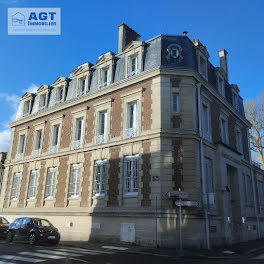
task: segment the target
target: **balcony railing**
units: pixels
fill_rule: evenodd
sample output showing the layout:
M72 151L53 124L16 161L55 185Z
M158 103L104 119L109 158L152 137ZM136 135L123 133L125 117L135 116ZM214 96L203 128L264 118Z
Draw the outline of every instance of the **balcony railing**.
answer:
M50 146L49 149L49 154L54 154L58 153L58 145L54 145L56 146Z
M130 138L137 137L138 135L138 129L136 128L126 128L124 131L124 138L128 139Z
M40 149L35 149L37 150L33 150L32 153L32 157L37 158L35 157L40 157Z
M19 161L23 160L24 156L24 153L17 153L15 157L15 161Z
M97 145L107 143L107 138L105 134L101 134L103 135L99 135L95 137L95 144Z
M74 140L76 141L72 141L71 149L73 150L82 148L83 146L83 141L81 140Z

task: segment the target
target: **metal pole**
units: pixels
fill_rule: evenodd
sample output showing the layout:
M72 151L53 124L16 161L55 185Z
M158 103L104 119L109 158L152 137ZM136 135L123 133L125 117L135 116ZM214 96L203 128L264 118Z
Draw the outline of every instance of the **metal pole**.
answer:
M180 251L182 251L182 212L181 199L179 199L180 203L179 210L179 231L180 247ZM179 188L179 191L181 191L181 188Z
M156 248L158 248L158 219L157 204L157 195L156 197L156 207L155 205L156 209L156 232L155 236L156 242Z

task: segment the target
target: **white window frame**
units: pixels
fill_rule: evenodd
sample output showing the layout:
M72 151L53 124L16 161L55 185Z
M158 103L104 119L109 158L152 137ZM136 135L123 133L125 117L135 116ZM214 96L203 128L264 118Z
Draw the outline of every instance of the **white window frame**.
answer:
M71 167L69 180L68 197L69 198L77 198L79 197L80 187L80 182L81 164L79 163L77 164L72 164ZM71 186L73 186L73 191L71 191ZM73 173L77 173L77 176L73 174Z
M264 208L264 182L261 180L257 180L257 184L258 194L259 204L261 208Z
M30 105L31 101L29 100L25 101L24 100L23 111L23 117L25 117L29 115L30 111Z
M19 136L19 141L18 145L17 152L15 159L16 161L20 161L23 160L24 156L25 146L26 138L26 134L22 134L20 135ZM21 139L24 138L23 141L23 146L22 148L22 143Z
M201 103L201 107L202 129L202 134L204 138L210 141L211 141L211 130L210 113L210 108L208 104L204 102ZM206 116L204 116L204 111L205 107L207 109L206 114Z
M56 168L49 168L47 172L46 182L45 187L45 196L44 194L45 199L52 199L54 196L55 186L56 172Z
M84 117L77 117L79 118L75 118L74 123L74 129L72 145L71 149L73 150L75 149L79 149L83 147L84 128ZM78 122L81 122L81 126L80 131L78 130ZM79 133L80 132L80 134L77 138L77 136Z
M238 110L239 110L239 106L238 102L239 102L238 98L238 94L237 93L233 91L232 94L233 106Z
M139 55L137 54L135 55L129 56L128 59L128 64L127 62L128 67L127 71L128 73L127 75L128 77L133 76L139 73ZM132 67L133 69L133 60L135 60L135 68L133 71Z
M96 160L94 164L94 170L93 189L93 197L104 197L105 193L105 188L106 170L106 166L107 160Z
M240 129L236 129L235 131L236 135L236 147L237 151L241 153L243 152L242 143L242 134Z
M218 75L218 79L217 77L218 83L218 90L220 94L224 97L225 97L225 83L224 78Z
M35 157L39 157L40 155L42 143L43 134L43 130L41 129L37 129L35 133L34 148L32 152L32 156ZM41 134L40 135L40 136L37 135ZM38 146L39 144L39 148Z
M124 182L123 186L124 196L136 196L138 195L139 187L139 155L134 155L130 156L125 156L124 159ZM130 171L130 175L128 174L129 170ZM132 166L132 170L131 168Z
M228 125L228 119L222 116L220 116L220 122L221 138L223 143L227 145L229 144L229 140ZM225 127L223 127L223 122L225 125Z
M174 93L172 95L172 112L175 113L179 113L179 95ZM175 108L176 105L176 110Z
M97 118L97 129L96 144L102 144L107 143L108 139L108 111L106 110L102 110L104 111L98 111ZM102 120L104 120L104 128L103 126L104 133L101 132L102 126Z
M100 83L99 88L106 87L110 84L110 67L103 67L105 68L101 68L100 71ZM105 75L107 79L105 82L104 78L105 79ZM107 72L106 76L105 73L105 72Z
M10 199L13 200L17 200L18 198L18 194L20 185L21 177L21 172L16 172L15 174L14 172L12 186L10 195Z
M37 186L38 170L32 170L29 177L28 190L27 195L27 199L35 199L36 196Z
M47 102L47 94L45 93L41 94L40 93L39 100L39 110L42 110L46 108ZM40 100L44 97L46 99L44 100ZM43 102L44 101L44 105Z
M77 96L81 96L85 94L86 93L87 79L85 78L79 78L78 81L78 87ZM83 89L83 90L81 89L82 87Z
M55 104L59 104L63 102L64 98L64 90L62 86L61 87L57 87L56 92L56 100ZM60 92L58 91L62 91L61 96L60 100L59 98Z
M204 158L204 170L206 181L206 191L204 199L204 203L209 205L210 206L214 206L215 202L215 200L214 181L213 174L214 176L213 169L213 163L212 159L205 157Z
M199 72L204 79L208 80L208 74L207 63L207 59L203 56L200 53L199 58Z
M246 191L247 203L249 204L253 204L254 201L253 192L252 179L250 175L247 175L245 176L246 180Z
M60 141L60 133L61 125L59 124L55 124L53 125L52 126L51 139L51 143L49 149L49 154L54 154L58 152L59 145ZM54 141L55 143L54 135L55 131L55 127L58 127L57 139L57 143L55 146Z
M137 137L139 133L138 118L139 111L138 110L138 101L131 101L133 102L128 102L126 105L126 116L124 134L124 138L128 139L130 138ZM131 108L132 110L131 106L133 106L133 118L131 118Z

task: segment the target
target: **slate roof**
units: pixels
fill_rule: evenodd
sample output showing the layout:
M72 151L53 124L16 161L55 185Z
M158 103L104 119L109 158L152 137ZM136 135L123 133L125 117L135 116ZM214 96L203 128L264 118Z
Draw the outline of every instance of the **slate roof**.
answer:
M175 35L159 35L145 42L144 60L143 71L148 71L159 67L164 68L187 69L198 70L195 47L193 43L187 36ZM114 77L113 82L116 83L125 79L125 55L122 53L115 55L116 60L116 64L114 68ZM178 44L182 49L182 59L180 62L176 63L167 59L167 49L170 44ZM66 88L66 97L65 101L69 101L76 98L76 79L73 75L67 78L69 82ZM97 66L90 63L86 63L92 69L92 76L88 93L96 92L99 89L98 84L98 73ZM216 90L217 88L216 74L215 73L216 69L208 60L208 81ZM55 107L55 95L56 89L51 87L48 97L48 108ZM229 83L225 82L226 100L232 105L232 98L231 87ZM38 112L39 95L37 93L34 99L31 115ZM239 111L244 117L244 110L242 98L239 95ZM23 100L20 104L16 119L22 118ZM74 69L71 73L74 73Z

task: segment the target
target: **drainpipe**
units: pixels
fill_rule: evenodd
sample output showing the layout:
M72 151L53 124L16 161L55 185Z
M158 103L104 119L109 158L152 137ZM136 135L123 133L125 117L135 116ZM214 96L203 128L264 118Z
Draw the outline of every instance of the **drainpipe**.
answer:
M260 228L258 212L257 207L257 198L256 193L255 184L257 184L256 178L254 174L253 172L252 174L252 162L250 159L250 171L252 182L253 191L254 203L254 207L255 213L257 220L257 231L259 240L261 238L260 233Z
M196 84L197 88L198 110L198 119L199 127L200 147L200 158L202 185L202 199L204 212L205 220L205 230L207 246L207 249L210 250L210 240L209 225L209 221L207 204L205 204L204 199L206 196L206 182L204 168L204 148L202 132L201 112L201 101L200 97L201 91L201 83L198 83Z
M253 172L252 174L252 166L253 166L251 157L250 146L248 133L248 129L247 131L248 147L249 152L250 168L250 174L252 181L253 194L254 200L254 207L255 213L257 220L257 228L258 238L260 239L261 237L260 230L259 217L257 207L257 198L255 186L255 182L257 185L257 180L254 174Z

